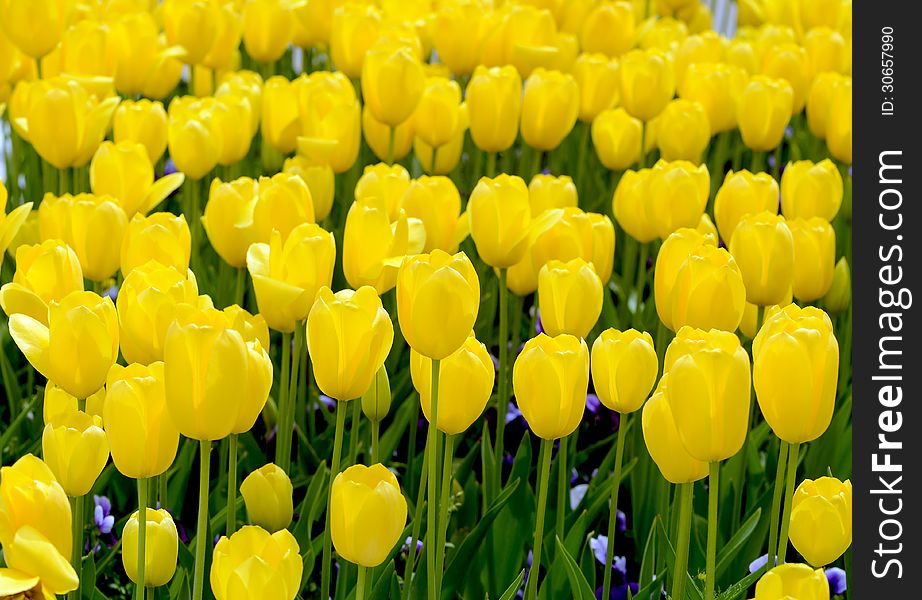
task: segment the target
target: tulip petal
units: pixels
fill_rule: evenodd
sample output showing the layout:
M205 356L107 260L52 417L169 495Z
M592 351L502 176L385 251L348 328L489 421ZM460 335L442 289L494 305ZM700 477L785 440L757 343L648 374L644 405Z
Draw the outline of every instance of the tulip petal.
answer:
M176 172L157 179L148 191L144 203L140 209L141 213L146 214L150 212L183 184L185 179L185 174L180 172Z
M9 328L11 336L32 366L43 375L47 377L50 367L48 353L50 342L50 332L48 327L32 317L22 314L13 314L9 320Z

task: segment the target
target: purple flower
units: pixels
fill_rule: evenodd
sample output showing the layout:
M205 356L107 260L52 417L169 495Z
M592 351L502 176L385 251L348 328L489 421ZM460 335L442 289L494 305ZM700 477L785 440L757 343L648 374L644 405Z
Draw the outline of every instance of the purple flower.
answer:
M589 540L590 548L597 561L605 566L607 557L608 545L608 537L601 534ZM613 556L612 568L626 577L627 571L626 556Z
M575 510L577 506L581 503L588 489L588 484L584 483L573 486L570 490L570 504L571 510Z
M768 555L764 554L751 562L749 566L749 570L750 574L754 573L760 569L767 564L768 560Z
M111 508L111 504L108 498L104 496L98 496L94 495L94 520L98 529L101 534L109 534L112 530L115 521L114 516L110 515Z
M785 127L784 136L786 139L790 139L794 136L794 131L793 127L789 126Z
M826 569L825 573L832 593L836 595L845 593L847 586L847 577L846 572L842 569L837 567Z
M166 162L164 167L164 171L163 175L165 176L177 172L177 168L172 158L168 158Z
M586 397L586 408L592 415L597 414L601 403L597 395L589 393Z
M320 393L319 398L319 403L316 408L325 408L332 411L336 408L336 400L330 397Z
M545 168L540 172L544 175L550 175L551 173L550 169L549 168Z
M412 536L406 538L405 542L402 546L401 551L404 554L408 554L410 549L410 545L412 542ZM417 556L421 553L423 546L422 540L416 540L416 552Z
M104 292L104 295L110 298L113 302L117 301L119 289L118 285L113 285Z
M543 325L541 315L539 309L535 309L537 313L535 326L536 334L544 333Z
M498 372L500 367L500 363L499 358L494 355L490 352L490 357L493 363L495 372Z
M518 418L522 418L522 414L517 405L513 402L509 402L507 409L505 421L507 425Z

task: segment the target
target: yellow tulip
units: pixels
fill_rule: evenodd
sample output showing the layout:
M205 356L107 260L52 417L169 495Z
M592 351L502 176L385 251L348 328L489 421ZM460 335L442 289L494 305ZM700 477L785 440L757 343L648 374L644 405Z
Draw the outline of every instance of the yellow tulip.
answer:
M164 366L162 362L154 362L147 366L135 363L125 367L113 365L107 377L106 400L103 411L103 423L113 461L119 472L129 478L144 479L162 474L172 465L178 448L179 432L168 416L164 383Z
M852 543L852 487L849 479L843 482L833 477L822 477L815 480L806 479L797 488L793 496L790 529L790 538L795 548L810 564L820 567L835 562Z
M658 19L648 19L641 24L636 34L638 47L645 50L655 49L673 54L677 51L688 35L688 29L686 24L680 20L668 16Z
M34 78L36 68L34 59L25 55L5 33L2 25L0 25L0 102L4 103L8 101L13 90L21 80Z
M0 568L0 593L6 598L51 598L76 590L79 584L78 576L68 561L44 534L30 524L17 530L14 534L4 541L4 559L8 567Z
M846 164L852 164L852 86L850 78L841 85L835 87L831 95L827 126L826 139L827 147L834 158Z
M252 122L254 110L247 96L239 92L229 92L216 98L217 101L213 103L212 111L213 127L219 132L221 144L217 160L218 165L229 166L242 160L248 155L253 135L253 131L245 125Z
M449 67L451 72L458 76L470 75L479 64L481 47L488 32L489 18L477 2L450 2L441 4L429 23L432 33L432 41L440 61Z
M577 189L570 177L565 175L557 177L552 175L539 173L534 176L528 185L529 201L532 215L538 215L548 209L571 207L578 207Z
M664 239L679 228L697 226L706 207L710 189L710 179L706 165L694 165L686 161L678 161L668 162L661 159L650 171L647 190L648 196L646 204L647 219L659 237Z
M374 567L383 563L403 532L407 516L407 504L395 475L379 463L371 466L353 465L335 477L332 486L330 502L332 540L337 553L347 560L363 567Z
M827 72L846 73L848 66L847 52L849 52L845 39L839 32L827 27L820 27L810 30L804 37L803 44L809 59L812 72L816 74Z
M384 201L387 208L388 218L392 221L398 217L402 199L410 186L410 177L408 172L402 165L396 164L390 166L383 163L372 165L367 165L355 188L355 196L356 200L375 197Z
M438 360L446 358L460 347L471 332L478 313L480 301L480 286L477 273L468 257L462 252L452 255L437 249L429 254L422 254L410 257L401 265L397 278L397 300L398 316L402 334L412 349L427 357Z
M218 79L218 86L215 92L215 97L219 99L228 99L232 102L245 98L250 108L250 133L251 137L259 130L262 113L263 79L258 73L246 70L224 72Z
M193 180L203 179L216 165L222 149L219 129L206 100L193 100L187 111L173 113L173 106L179 99L175 99L170 107L170 120L168 130L168 144L170 156L173 160L177 169Z
M111 196L117 200L129 218L138 213L145 214L162 202L174 191L182 185L184 178L183 173L172 173L154 181L154 171L145 146L136 142L124 141L116 144L108 141L102 143L94 155L90 165L90 185L95 194Z
M729 65L743 69L746 74L751 75L758 73L759 69L759 63L754 46L751 40L743 39L733 39L728 45L726 53L726 60Z
M143 99L135 101L125 99L120 103L114 114L113 134L116 145L120 145L124 142L135 142L144 145L150 164L156 164L162 156L167 146L167 115L161 102Z
M300 176L288 173L278 173L270 177L261 177L257 183L258 195L253 214L253 231L258 241L268 241L274 229L280 232L283 242L298 225L314 222L313 203L309 189Z
M634 45L635 37L635 19L633 7L627 2L603 2L586 15L581 31L581 46L585 52L601 53L611 57L616 57L625 53Z
M806 160L789 163L785 169L781 181L781 208L787 219L819 217L831 222L839 211L843 196L843 179L838 169L832 161L826 159L817 163Z
M763 58L762 74L772 78L787 80L793 91L793 97L792 114L797 114L803 110L809 85L813 76L810 60L805 49L797 44L782 44L770 47Z
M471 137L478 149L488 152L503 152L510 148L516 139L522 106L522 82L518 73L513 67L509 66L487 68L481 65L476 68L466 90L466 101L469 113Z
M587 213L591 223L593 243L592 257L590 261L604 286L610 280L613 268L616 241L614 226L608 216L596 213Z
M580 106L578 115L580 120L584 122L592 122L599 114L612 108L617 104L620 96L620 82L618 62L601 54L582 53L577 59L574 65L572 74L578 86Z
M297 147L297 138L301 133L301 128L299 108L299 93L304 84L305 79L301 78L292 81L280 76L275 76L266 80L263 89L261 101L261 129L264 142L269 144L272 148L284 154L292 152Z
M105 466L109 457L109 447L101 418L81 411L77 411L63 417L56 423L50 423L45 426L42 438L42 450L44 460L69 497L79 497L88 493Z
M413 116L415 134L428 145L437 148L448 144L453 138L460 125L461 119L461 102L462 98L460 86L454 81L436 77L430 77L425 82L425 86Z
M581 258L576 258L565 263L558 260L551 260L541 267L538 276L538 289L539 307L543 329L550 335L554 336L566 333L585 339L601 313L603 294L602 283L591 264Z
M16 253L16 268L12 282L5 284L0 290L0 305L8 316L18 313L27 315L44 324L48 324L48 304L54 301L59 301L73 291L83 291L83 276L79 261L74 251L61 240L48 240L39 244L19 247Z
M825 139L829 114L832 106L832 100L835 94L835 90L841 86L850 85L850 78L834 72L827 71L818 74L811 85L805 104L808 125L811 132L816 138Z
M794 90L785 79L774 79L761 75L753 76L744 89L737 104L736 117L744 144L754 151L766 152L775 148L780 144L785 129L793 113L794 101Z
M322 221L330 214L334 199L334 174L332 169L328 164L314 163L300 156L296 156L285 160L283 172L300 176L309 189L312 201L315 220Z
M298 153L311 160L330 165L337 174L349 169L357 159L361 138L361 111L352 83L341 73L315 72L308 77L307 83L301 88L299 110L302 131L297 139Z
M564 437L573 432L580 423L585 408L589 377L589 350L584 340L565 334L554 337L542 333L526 342L522 351L516 358L513 368L513 387L517 404L530 428L538 437L548 440Z
M166 0L162 7L163 27L167 39L170 44L180 46L185 50L184 62L190 65L196 65L201 63L213 45L218 33L218 27L221 21L220 6L218 2L212 2L208 0Z
M365 55L362 68L361 79L363 100L376 120L391 127L395 127L410 118L417 107L423 94L425 78L421 63L407 48L400 47L394 48L385 46L372 49Z
M460 161L464 145L469 122L468 112L466 104L462 104L460 108L460 120L451 140L445 145L439 148L429 146L417 134L413 141L414 154L423 170L431 175L446 175L454 171Z
M740 267L746 287L747 301L751 303L765 306L780 303L786 293L791 287L794 275L794 248L793 237L784 217L767 212L748 214L740 220L730 241L729 250Z
M656 308L660 319L667 328L674 330L679 330L674 325L672 319L671 300L679 271L686 262L692 251L704 244L716 246L717 242L716 236L705 234L696 229L682 228L671 234L663 243L657 255L654 272L654 292Z
M374 6L357 3L346 3L333 10L330 33L330 51L333 64L337 70L345 74L349 78L359 78L363 70L363 63L367 53L378 37L378 32L381 25L381 16L379 12Z
M668 374L664 373L660 380L652 397L644 404L642 414L642 427L644 440L648 451L665 479L671 483L678 484L690 483L702 479L708 475L708 464L693 457L683 445L670 404L666 398L668 391Z
M144 582L147 587L156 587L167 584L172 578L176 569L178 554L178 532L174 521L167 509L145 508L146 533L144 554L145 560ZM134 511L122 531L122 563L126 573L131 581L137 582L139 511Z
M532 227L531 248L532 262L536 275L544 265L554 259L566 262L579 257L591 263L594 259L596 244L593 223L595 219L575 206L546 211L533 220Z
M14 208L10 213L6 214L6 205L8 201L8 193L2 181L0 181L0 258L5 253L20 229L30 217L33 203L29 202Z
M703 108L707 116L712 135L734 129L737 125L737 104L748 80L748 76L742 68L722 63L694 63L687 67L684 78L678 84L678 93L681 98L698 102Z
M120 264L121 272L126 275L132 270L153 260L182 272L189 268L191 249L191 234L184 215L177 216L167 212L159 212L146 216L137 213L129 223L122 243Z
M686 260L679 266L665 310L671 310L670 325L676 330L686 325L704 330L715 329L732 332L736 330L742 319L746 303L746 292L740 270L730 253L722 248L717 248L704 241L691 251Z
M756 585L755 600L785 600L789 598L796 598L800 600L825 600L830 597L829 584L823 569L814 570L806 564L788 563L774 567L760 578Z
M78 78L103 78L111 80L115 74L117 65L110 38L110 27L92 19L86 19L75 23L65 31L58 46L41 60L43 78L48 78L63 74Z
M811 302L824 296L832 284L835 265L836 247L835 232L829 222L819 217L808 219L794 219L787 221L792 234L794 246L793 296L802 302Z
M57 386L53 382L47 381L45 387L43 401L43 424L58 424L61 419L78 410L78 399ZM102 417L106 398L106 388L101 389L86 399L84 412L92 416Z
M778 210L779 187L774 178L763 172L754 174L746 170L735 172L731 170L726 175L723 183L716 193L714 205L714 212L718 231L724 241L730 240L741 218L752 213L767 212L777 214Z
M668 54L656 49L646 50L635 49L622 56L620 67L621 103L629 114L643 121L649 121L661 113L675 93L675 82L674 67Z
M220 5L215 24L215 37L207 53L202 59L202 66L216 71L234 68L234 63L239 61L239 49L243 27L242 16L236 7L231 3L219 3Z
M682 89L688 68L695 64L723 64L728 43L726 39L716 32L710 30L699 34L690 35L681 41L676 52L676 60L675 64L677 87Z
M852 292L851 277L849 263L843 255L836 264L833 275L833 281L828 291L822 300L824 306L827 311L833 314L839 314L847 310L851 303Z
M254 225L254 215L259 193L259 185L251 178L243 177L229 182L223 182L217 178L212 181L209 192L209 196L201 222L211 244L220 257L232 267L243 268L246 264L247 251L250 244L259 240Z
M250 473L240 486L240 492L243 497L250 522L263 528L271 534L284 529L292 522L293 512L293 489L291 481L285 471L273 463L269 463Z
M210 573L210 584L216 600L231 600L242 594L246 597L263 595L281 600L294 600L300 588L303 566L297 541L286 528L272 534L257 526L244 526L230 537L222 536L215 546Z
M482 177L470 195L467 212L470 222L470 231L479 255L484 262L496 268L507 268L519 262L526 253L532 216L530 206L528 189L522 179L516 176L502 174L494 178Z
M257 62L270 63L280 59L287 47L291 43L295 18L286 0L249 0L244 5L242 14L243 28L243 43L248 54Z
M606 168L613 170L623 170L639 161L641 141L643 130L643 123L630 115L622 108L603 111L592 121L591 132L593 144L599 159Z
M373 287L365 286L356 290L343 290L335 294L328 288L321 288L308 316L307 327L307 343L317 385L324 394L341 401L346 401L358 398L368 389L390 350L393 340L393 325Z
M386 370L383 365L376 374L373 382L361 397L361 405L363 414L370 420L377 423L387 416L391 405L391 392L390 385Z
M413 145L415 133L415 123L413 119L409 119L396 127L392 128L377 121L366 105L362 112L362 131L366 141L379 160L384 161L388 159L391 132L394 132L393 160L398 161L403 159L410 151Z
M493 18L494 23L483 43L481 62L488 67L512 65L522 77L528 77L536 67L567 69L563 63L567 61L563 55L568 52L564 46L573 48L573 59L578 45L574 36L565 36L572 39L572 43L564 42L565 38L558 34L553 16L549 10L526 4L512 4L500 12L494 13Z
M335 8L343 4L343 0L312 0L294 6L294 13L297 18L298 23L295 28L296 33L295 38L295 44L305 48L314 45L328 47L330 42L332 16Z
M74 0L38 0L34 1L16 0L1 0L0 5L0 24L10 39L22 52L35 59L40 59L54 49L69 26L76 4Z
M541 151L550 151L557 147L572 129L579 113L579 89L572 75L537 68L525 82L521 115L521 129L524 142Z
M653 388L658 372L658 360L650 334L632 329L623 332L613 328L603 330L594 342L591 351L591 373L595 391L600 401L608 408L622 414L630 413L640 409Z
M495 377L494 364L486 347L471 334L458 349L440 362L439 371L439 402L438 429L448 435L456 435L464 432L481 416L491 395ZM431 398L432 360L411 349L410 364L413 384L420 396L420 402L425 419L431 420Z
M25 454L12 465L0 468L0 537L6 550L18 531L29 528L44 536L65 560L70 560L72 552L72 515L70 503L65 492L50 469L42 460L31 454ZM8 553L5 557L9 564L10 558Z
M273 230L269 243L255 243L250 246L247 256L247 267L251 276L260 312L272 329L288 333L293 332L297 322L306 319L318 290L322 287L331 285L336 252L334 236L313 223L305 223L294 228L284 242L278 230Z
M450 253L455 253L461 241L468 236L469 226L467 215L462 216L460 195L453 181L446 176L423 176L412 181L403 196L402 207L408 217L418 219L423 223L426 232L423 252L427 253L437 249Z
M750 366L749 357L735 334L717 330L704 331L686 326L680 329L666 352L664 371L670 373L666 395L679 436L688 453L698 460L709 463L728 459L740 450L748 430L750 409Z
M102 387L109 369L118 357L119 334L117 316L111 300L107 297L100 297L92 292L74 291L59 301L52 301L49 306L48 326L27 315L15 314L10 317L9 324L10 334L32 366L44 376L77 398L86 398Z
M709 144L711 137L711 129L706 111L700 103L684 99L676 99L669 102L658 118L658 128L657 143L663 159L668 161L685 160L696 164L700 164L702 154Z
M839 349L828 314L814 307L800 308L792 304L778 311L767 320L753 340L754 384L761 411L777 436L788 443L801 443L814 440L826 430L831 420L835 404L839 362Z

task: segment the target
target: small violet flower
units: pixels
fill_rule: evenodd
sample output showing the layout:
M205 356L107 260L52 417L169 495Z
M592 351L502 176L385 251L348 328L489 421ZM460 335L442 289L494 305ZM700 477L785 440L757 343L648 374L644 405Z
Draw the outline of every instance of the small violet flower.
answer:
M835 595L843 594L847 589L847 577L846 572L842 569L837 567L834 567L826 569L825 574L829 583L830 591Z
M112 530L115 521L114 516L110 515L111 509L111 504L108 498L104 496L98 496L94 495L94 520L98 529L101 534L109 534Z

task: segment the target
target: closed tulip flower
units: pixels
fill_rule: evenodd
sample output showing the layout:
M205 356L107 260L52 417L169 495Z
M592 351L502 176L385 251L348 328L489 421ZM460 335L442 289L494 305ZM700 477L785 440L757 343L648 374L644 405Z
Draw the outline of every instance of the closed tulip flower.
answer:
M726 175L723 183L716 193L714 207L716 223L721 239L729 241L741 218L750 214L764 212L777 214L779 193L778 183L770 174L762 172L754 174L746 170L735 172L729 171Z
M788 443L801 443L814 440L826 430L831 420L835 404L839 362L839 349L828 314L814 307L800 308L792 304L771 316L758 333L753 343L754 371L754 384L761 411L777 436Z
M482 415L491 394L495 377L494 364L484 344L480 342L471 334L457 350L441 361L439 368L439 416L438 429L448 435L456 435L464 432ZM410 360L411 373L413 384L420 396L420 401L425 419L431 420L431 376L432 360L412 349Z
M45 426L42 438L42 449L44 460L69 497L79 497L88 493L108 461L109 447L101 418L78 411L61 418L57 424L50 423Z
M0 22L12 42L27 55L35 59L40 59L54 49L69 26L76 4L71 0L40 0L36 2L25 2L21 0L3 0L0 4Z
M543 329L550 335L554 336L565 333L578 337L585 338L596 322L601 312L603 291L602 283L591 264L579 257L565 263L558 260L549 261L540 269L538 277L538 295Z
M707 168L704 164L696 166L686 161L678 161L668 162L661 159L651 170L649 175L647 204L646 208L649 221L659 237L664 239L679 228L697 226L706 207L710 189L710 178Z
M265 82L261 101L261 129L264 142L268 143L272 148L284 154L292 152L297 147L297 138L301 131L299 111L299 92L304 80L300 79L290 81L280 76L275 76L270 78Z
M749 214L740 220L730 241L729 249L740 268L746 288L748 302L765 306L780 303L792 284L794 275L794 248L793 237L784 217L767 212Z
M254 60L266 63L274 62L280 58L291 41L295 19L290 8L285 0L249 0L244 6L242 15L243 25L243 42L247 52Z
M108 31L103 57L113 62L114 72L107 73L110 77L114 75L114 84L117 91L121 94L132 97L164 87L175 88L182 75L182 59L184 52L180 47L168 45L165 39L161 37L159 25L151 13L138 12L133 14L123 16L113 24L104 26ZM156 97L167 95L156 93ZM72 72L65 68L65 72Z
M579 89L572 75L537 68L525 82L521 118L521 130L524 141L529 145L541 151L550 151L557 147L572 129L579 113Z
M658 128L657 143L663 159L671 161L678 160L686 160L696 164L700 163L702 154L710 142L711 130L707 115L702 105L697 102L684 99L675 99L669 103L658 118Z
M291 523L293 515L292 484L285 471L273 463L269 463L250 473L240 486L240 492L243 497L250 522L263 528L271 533L285 529Z
M457 76L470 75L479 63L481 47L489 29L489 17L476 2L442 3L429 22L433 34L432 41L440 61L447 65L451 72Z
M390 165L380 163L373 165L367 165L355 188L355 196L356 200L376 197L383 200L387 208L389 220L394 221L398 217L402 199L410 186L410 177L408 172L403 166L398 164Z
M816 74L828 72L846 73L848 66L848 59L847 54L849 50L844 37L839 32L827 27L820 27L809 31L804 37L803 44L809 59L811 71Z
M737 104L748 81L748 74L740 67L723 63L695 63L688 66L678 88L678 93L681 98L697 102L703 107L708 119L712 135L737 128Z
M296 227L284 242L278 230L273 231L269 243L257 243L250 246L247 259L247 265L252 279L260 312L272 329L288 333L293 332L297 322L306 319L317 292L320 288L331 284L336 253L335 242L332 235L317 225L308 223Z
M216 166L221 150L221 142L208 111L203 110L196 114L191 113L175 116L171 115L168 131L168 144L170 156L173 160L177 169L193 180L203 179Z
M212 47L218 34L218 28L221 20L219 3L203 0L166 0L163 7L163 26L168 42L172 45L181 46L185 51L184 62L190 65L196 65L201 63Z
M355 291L343 290L335 294L328 288L321 288L308 316L307 329L307 342L317 384L323 393L340 401L346 401L358 398L368 389L390 350L393 339L393 324L373 288L367 286Z
M684 21L668 16L660 19L649 19L640 25L637 32L637 46L643 50L656 49L673 54L678 50L681 44L688 37L688 28Z
M851 78L834 89L831 95L830 106L828 117L826 141L830 154L836 159L846 164L852 164L852 91Z
M96 194L111 196L117 200L129 218L133 217L136 213L146 214L182 185L184 178L183 173L173 173L155 180L154 171L145 147L141 143L125 141L117 144L104 141L94 155L90 165L90 182L92 190Z
M833 314L839 314L847 310L851 303L852 289L849 263L843 255L836 264L833 275L833 281L827 293L823 298L823 305L827 311Z
M817 163L806 160L789 163L785 169L781 181L781 208L787 219L819 217L831 222L839 211L843 196L843 181L840 172L832 161L826 159Z
M437 249L431 253L409 257L400 267L397 284L397 305L401 331L408 344L419 353L429 358L440 360L446 358L461 346L472 330L478 312L480 300L480 286L477 273L468 257L462 252L452 255Z
M168 416L164 383L164 366L162 362L154 362L147 366L136 363L124 367L115 364L110 371L107 380L106 400L103 411L103 423L113 461L119 472L129 478L144 479L164 473L173 462L178 448L179 432Z
M102 298L92 292L74 291L58 302L51 302L49 306L49 326L45 325L31 317L23 314L15 314L10 317L9 326L11 335L33 367L44 376L77 398L86 398L102 387L109 369L118 357L119 332L116 312L111 300L107 297Z
M229 166L243 160L248 155L254 132L246 124L251 122L254 110L246 96L238 91L220 96L212 106L212 117L215 129L220 132L220 148L216 164L223 166Z
M628 51L635 43L635 19L633 7L627 2L606 2L600 4L586 15L580 33L581 46L585 52L601 53L610 57L617 57Z
M806 479L798 487L793 496L790 531L791 541L799 553L812 565L819 567L833 563L848 549L852 541L852 487L849 479L843 482L833 477L822 477L815 480Z
M788 221L794 244L793 296L802 302L811 302L824 296L832 284L835 261L836 248L835 232L829 222L819 217L808 219L793 219Z
M144 579L146 587L156 587L167 584L171 580L176 569L178 554L178 532L174 520L167 510L148 507L145 510L145 564ZM126 573L131 581L137 582L139 512L135 511L128 520L122 532L122 563Z
M674 69L671 58L665 53L656 49L646 50L637 49L629 52L622 57L620 64L621 84L621 103L629 114L643 121L649 121L661 113L675 94L675 80Z
M675 331L680 328L674 326L672 319L671 301L678 274L692 252L704 243L716 247L717 241L715 236L702 233L696 229L682 228L671 234L663 243L657 255L654 271L654 295L658 315L666 327Z
M466 89L466 99L470 120L471 137L478 149L488 152L504 152L515 142L522 106L522 81L517 71L512 66L494 67L488 68L481 65L477 67Z
M337 475L333 480L330 502L332 540L337 553L347 560L363 567L374 567L382 564L400 538L406 524L407 504L395 475L379 463L368 467L361 465L354 465Z
M770 47L763 57L762 74L773 78L784 79L790 84L793 91L793 114L797 114L803 110L809 86L813 75L810 60L806 50L801 46L792 43L790 44L781 44Z
M17 532L25 528L32 528L47 539L66 560L70 560L72 551L71 530L72 515L70 503L64 490L46 463L32 454L26 454L10 466L0 468L0 538L5 546L13 539ZM5 560L11 560L8 554Z
M642 427L645 444L651 456L665 479L674 484L683 484L700 480L708 475L708 464L692 456L685 447L678 432L670 404L667 400L668 374L663 374L652 397L644 404L642 414Z
M298 153L313 161L329 164L335 173L341 173L349 169L357 159L361 138L361 109L352 84L342 73L315 72L308 77L307 84L301 88L299 108L301 132L297 140Z
M232 69L239 60L239 48L243 29L242 16L237 8L232 4L219 4L219 9L216 16L214 40L206 55L202 58L201 65L216 72L220 70Z
M342 72L349 78L359 78L362 74L364 58L378 36L379 29L381 25L381 16L379 12L374 6L355 3L346 3L334 9L331 23L330 38L330 49L332 61L337 70Z
M416 109L422 96L425 84L425 78L421 63L407 48L380 47L369 51L364 58L361 78L363 99L374 117L380 122L391 127L395 127L409 118Z
M414 119L410 119L393 128L378 122L366 105L362 112L362 132L366 141L379 160L384 161L388 159L388 154L390 150L390 138L392 130L394 135L393 153L392 157L395 162L401 160L409 153L412 148L416 131Z
M132 270L154 259L164 266L173 267L182 273L188 269L191 251L191 234L184 215L177 216L167 212L158 212L147 216L136 214L129 224L122 242L120 267L123 274L127 274Z
M532 215L538 215L549 209L555 208L578 207L577 189L570 177L565 175L559 177L547 174L539 173L534 176L528 185L529 199Z
M664 368L669 374L669 383L666 394L680 438L688 453L698 460L710 463L728 459L740 450L748 430L750 409L750 366L749 357L735 334L717 330L705 331L683 326L667 350Z
M718 64L723 62L726 54L727 40L715 31L710 30L699 34L690 35L681 41L676 51L676 73L677 87L681 88L688 68L694 64Z
M415 133L428 145L437 148L448 144L452 139L460 124L461 90L457 82L438 77L431 77L426 80L423 92L413 116Z
M738 125L745 145L755 151L766 152L773 149L779 145L794 108L794 90L785 79L773 79L760 74L751 79L741 94L736 113Z
M469 234L467 215L462 216L460 195L454 183L450 178L442 176L424 176L410 182L402 200L402 206L408 217L419 219L424 225L426 233L423 251L427 253L437 249L450 253L456 252L460 242Z
M595 240L593 230L593 218L575 206L543 212L538 218L533 220L531 243L532 262L536 273L546 264L554 259L566 262L580 257L588 262L592 262L595 251Z
M113 125L113 134L116 145L125 142L135 142L144 145L150 164L156 164L162 156L167 146L167 115L162 103L145 99L134 101L125 99L120 103L114 114Z
M739 325L744 313L746 292L740 270L730 253L707 243L703 243L694 249L678 269L666 310L671 310L671 326L677 330L686 325L704 330L713 329L734 332Z
M613 266L616 241L614 225L607 215L595 213L587 213L591 222L593 243L591 263L603 284L604 287L611 278Z
M12 282L5 284L0 290L0 305L8 316L18 313L25 314L44 324L48 324L48 305L53 301L59 301L73 291L84 291L83 276L79 261L73 250L61 240L54 239L30 246L20 246L16 253L16 268Z
M454 171L460 162L469 122L467 104L462 104L460 108L460 120L451 140L445 145L440 148L434 148L428 145L421 137L415 136L413 142L414 155L424 171L432 175L447 175Z
M512 65L522 77L526 77L537 67L550 68L555 61L562 59L563 50L561 40L557 32L554 17L550 11L537 6L525 4L513 4L492 15L493 24L482 46L481 62L488 66Z
M630 413L640 409L653 388L658 372L658 360L650 334L632 329L623 332L612 328L603 331L593 344L591 351L591 373L595 391L601 402L610 409L622 414Z
M315 219L318 222L324 220L330 213L334 199L334 172L329 165L310 161L299 155L285 160L283 172L300 176L310 191Z
M832 106L832 102L836 89L842 86L850 86L850 77L827 71L818 74L811 85L806 101L806 112L809 129L814 136L821 139L825 139L829 114Z
M467 213L469 217L471 235L476 245L479 256L488 264L496 268L504 268L512 266L521 260L526 251L532 216L530 206L528 189L522 179L516 176L502 174L492 179L485 177L480 180L472 192L468 204Z
M253 215L253 231L257 240L268 241L274 229L280 232L283 242L298 225L314 222L313 203L309 189L300 176L288 173L278 173L270 177L260 177L258 184L258 196Z
M591 122L601 113L615 106L620 98L620 80L617 60L610 59L604 55L584 53L577 58L573 68L573 76L577 83L579 89L580 107L578 115L580 120L584 122Z
M542 333L526 342L522 351L516 358L513 369L513 385L516 402L532 432L543 439L550 440L567 436L574 431L581 421L585 407L589 376L589 351L585 341L579 338L565 334L554 337Z
M603 111L593 120L591 128L592 141L599 159L606 168L613 170L623 170L639 161L643 127L643 123L630 115L622 108Z
M280 600L294 600L300 588L303 564L297 540L286 528L271 534L258 526L245 526L229 537L222 536L215 545L210 574L210 584L216 600L232 600L242 593L247 597L262 595Z
M247 253L250 244L259 240L254 225L254 215L259 192L259 185L251 178L243 177L229 182L223 182L217 178L211 181L208 199L201 222L211 244L220 257L232 267L241 268L245 266Z
M796 598L800 600L825 600L830 597L829 583L823 569L814 570L806 564L786 563L775 567L763 575L756 585L755 600L785 600L789 598Z

